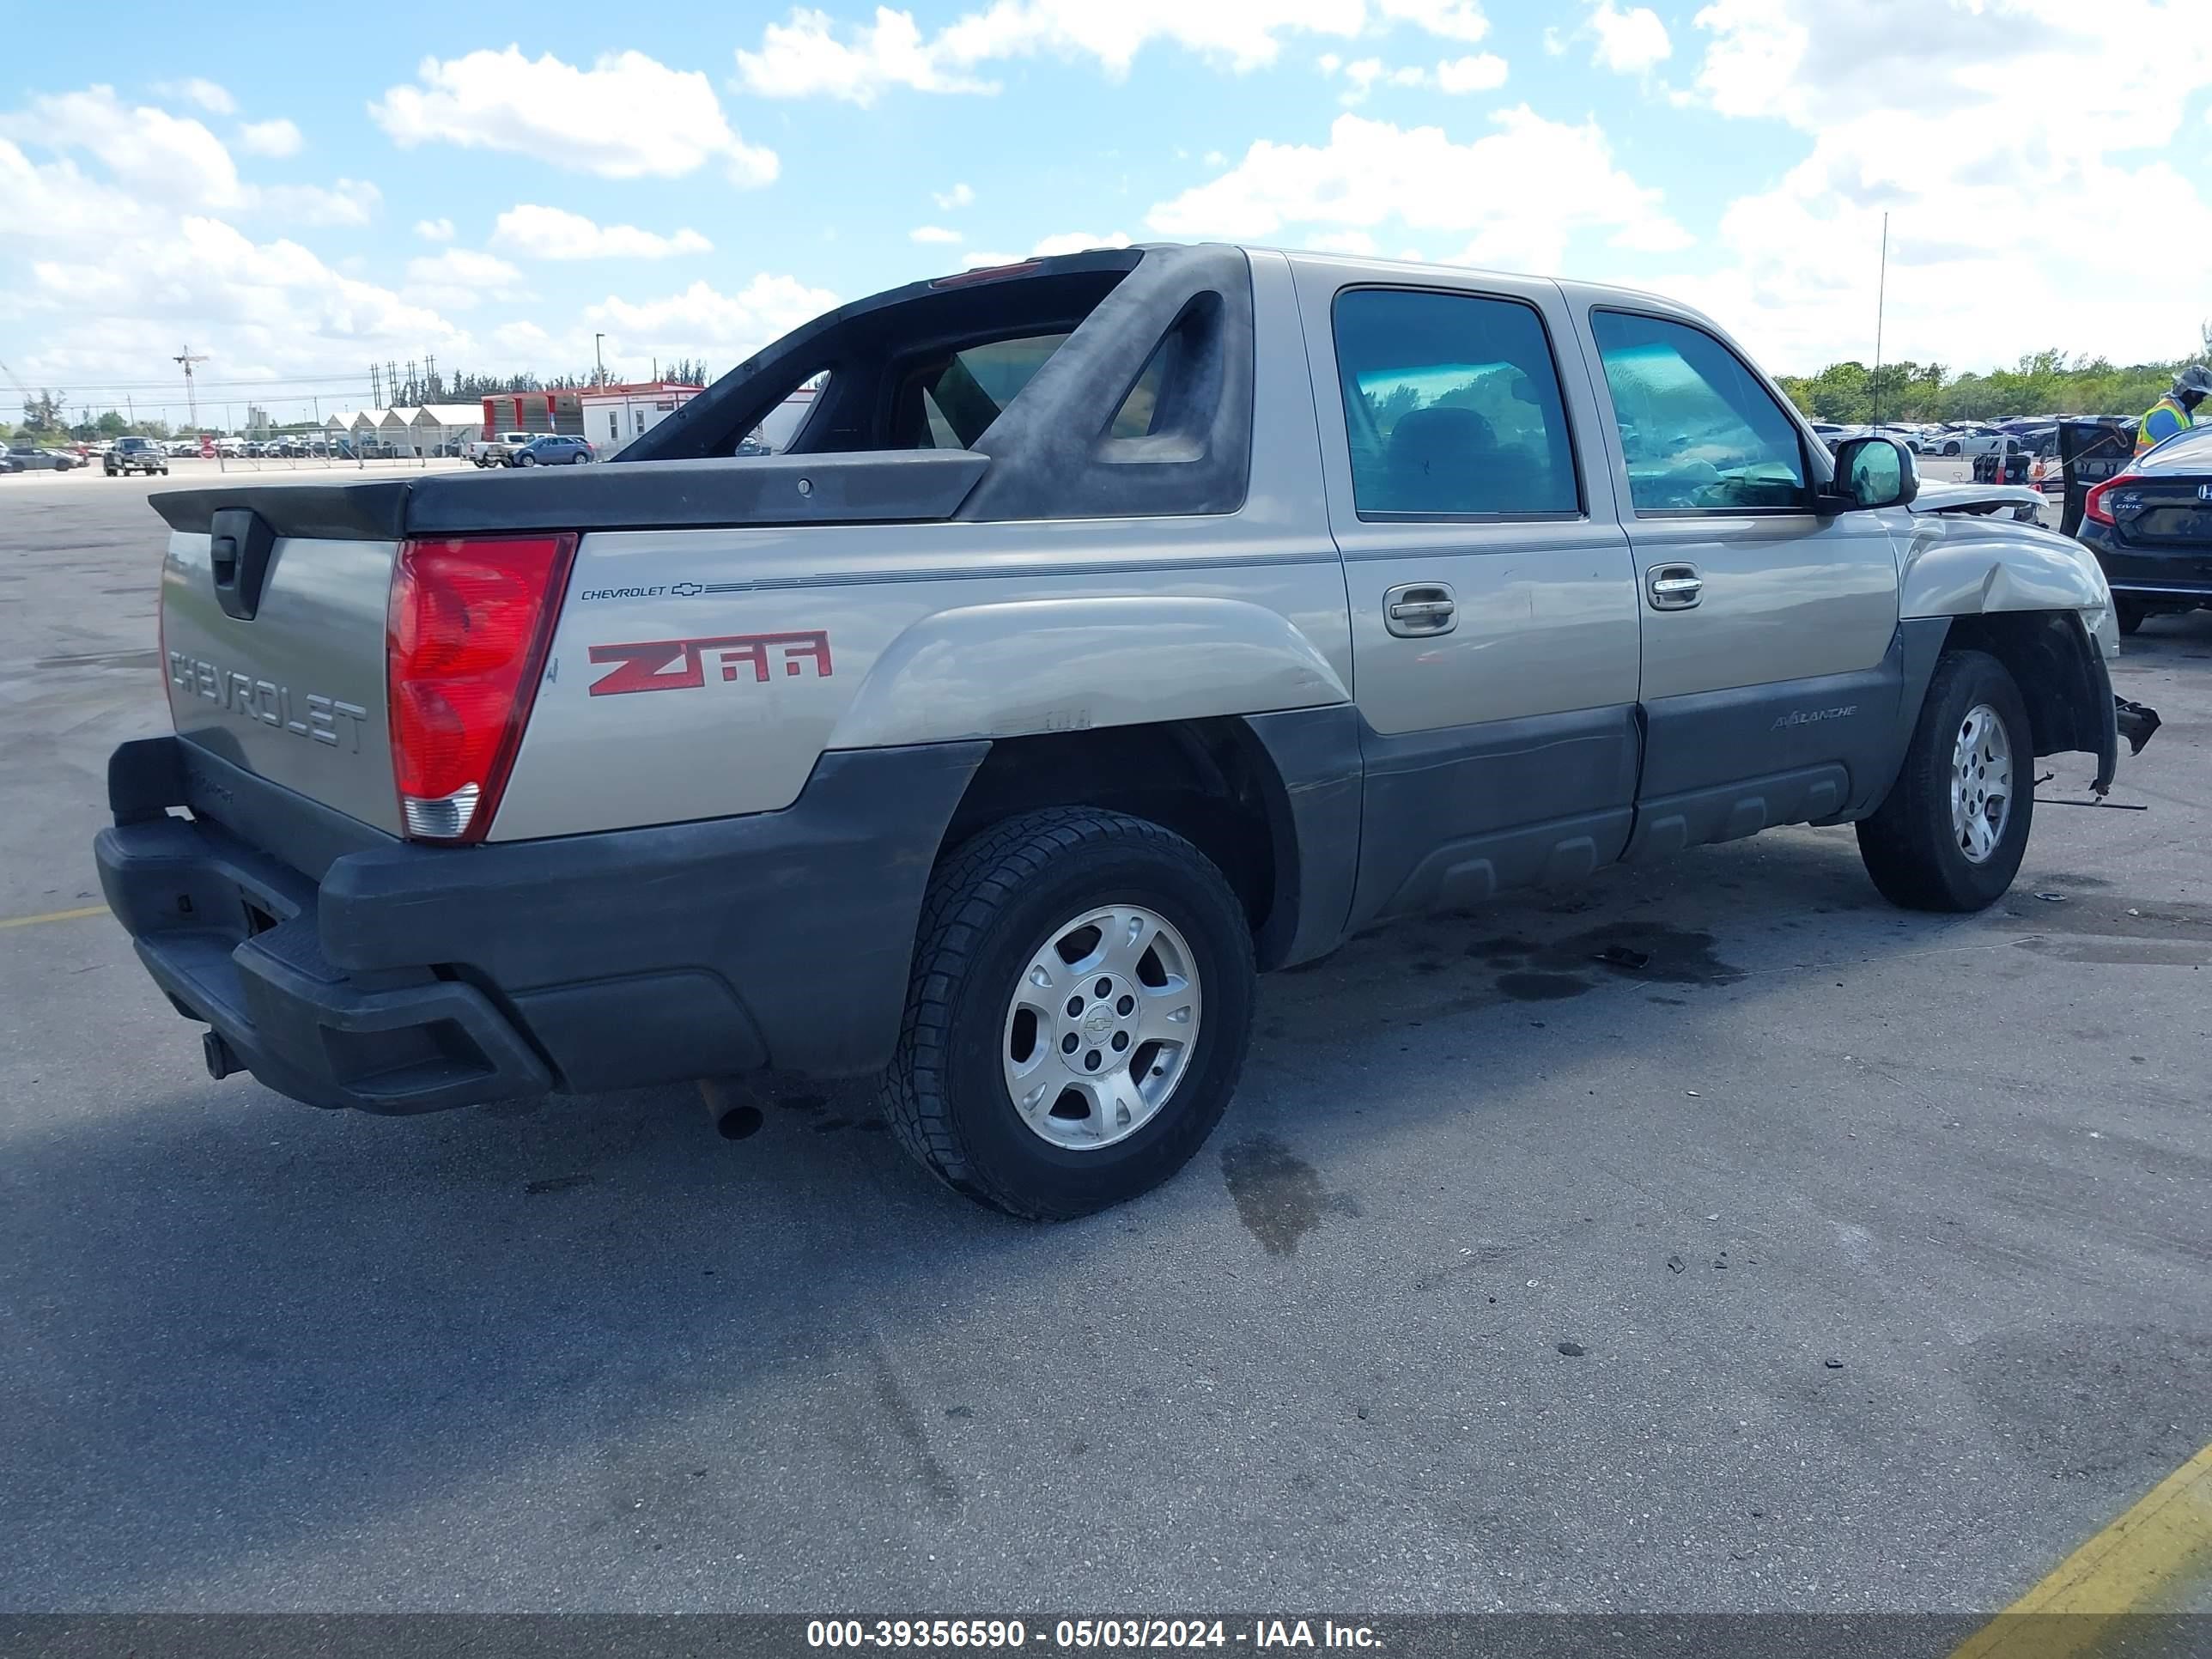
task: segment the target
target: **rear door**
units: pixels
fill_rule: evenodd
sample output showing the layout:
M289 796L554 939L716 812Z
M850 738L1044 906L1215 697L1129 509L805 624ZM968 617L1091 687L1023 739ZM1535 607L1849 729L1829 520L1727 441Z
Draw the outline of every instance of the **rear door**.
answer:
M1365 774L1361 858L1353 926L1376 916L1478 902L1500 888L1537 878L1572 877L1618 856L1627 837L1635 775L1638 622L1632 568L1607 478L1578 460L1576 441L1600 419L1558 286L1493 276L1386 281L1329 260L1301 261L1298 286L1321 433L1330 523L1345 562Z
M1897 556L1891 532L1904 526L1904 509L1815 516L1811 489L1827 465L1770 387L1724 340L1687 319L1598 305L1582 317L1611 412L1606 428L1636 562L1647 744L1634 850L1657 852L1836 812L1881 763L1899 695Z

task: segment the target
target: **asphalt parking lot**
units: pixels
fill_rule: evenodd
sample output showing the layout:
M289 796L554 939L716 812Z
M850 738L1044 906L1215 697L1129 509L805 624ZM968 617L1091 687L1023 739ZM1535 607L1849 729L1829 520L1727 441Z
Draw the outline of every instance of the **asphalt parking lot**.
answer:
M696 1091L672 1088L401 1121L322 1114L203 1071L195 1028L167 1008L98 900L89 856L113 744L164 728L152 601L161 536L142 479L0 481L0 1609L1195 1610L1200 1608L1994 1610L2212 1438L2212 613L2150 623L2115 678L2167 723L2114 792L2148 812L2043 808L2013 896L1972 919L1903 915L1873 893L1846 830L1783 831L1461 918L1398 927L1262 987L1259 1042L1229 1120L1181 1178L1125 1210L1054 1229L1013 1224L934 1189L893 1146L860 1090L786 1091L750 1140L720 1139ZM2046 794L2081 799L2092 764L2062 757Z

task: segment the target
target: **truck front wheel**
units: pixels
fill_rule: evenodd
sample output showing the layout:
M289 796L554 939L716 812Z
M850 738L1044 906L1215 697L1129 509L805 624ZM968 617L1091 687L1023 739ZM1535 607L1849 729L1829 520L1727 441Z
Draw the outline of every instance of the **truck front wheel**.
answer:
M884 1113L902 1144L938 1177L967 1196L1018 1217L1071 1218L1129 1200L1170 1178L1193 1156L1219 1120L1236 1086L1248 1049L1255 981L1249 929L1241 906L1217 867L1182 837L1153 823L1100 809L1056 808L1020 815L980 833L940 866L925 899L902 1035L883 1090Z
M1892 902L1907 908L1949 912L1983 910L2008 890L2021 861L2033 820L2034 743L2025 703L2008 670L1988 653L1966 649L1943 657L1933 676L1897 780L1880 807L1856 827L1862 859L1876 887Z

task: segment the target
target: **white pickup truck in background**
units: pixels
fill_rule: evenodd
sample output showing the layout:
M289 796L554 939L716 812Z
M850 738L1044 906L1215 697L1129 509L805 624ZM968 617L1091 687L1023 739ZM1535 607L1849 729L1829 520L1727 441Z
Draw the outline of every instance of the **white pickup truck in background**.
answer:
M529 442L535 434L525 432L508 432L499 434L496 438L473 441L463 446L461 452L462 457L479 468L508 465L513 453Z

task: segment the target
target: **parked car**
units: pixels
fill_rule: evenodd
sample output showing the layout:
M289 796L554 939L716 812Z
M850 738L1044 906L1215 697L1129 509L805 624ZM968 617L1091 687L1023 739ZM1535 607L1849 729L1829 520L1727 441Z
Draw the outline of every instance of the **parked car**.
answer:
M9 471L49 471L59 472L72 470L82 464L74 453L65 450L39 447L9 446L6 452L16 464Z
M858 300L796 330L604 464L521 490L453 475L167 491L161 620L173 733L118 750L96 856L105 896L169 1002L204 1024L206 1064L316 1103L392 1113L757 1071L875 1076L897 1139L951 1187L1020 1216L1071 1217L1130 1198L1173 1175L1215 1128L1235 1089L1254 1022L1255 972L1316 962L1377 921L1479 906L1501 890L1789 823L1852 822L1874 884L1908 908L1978 911L2010 886L2030 836L2038 755L2087 750L2101 794L2146 714L2112 698L2111 597L2086 547L2010 517L2031 491L1921 483L1909 453L1876 435L1824 447L1715 324L1665 299L1577 283L1213 246L1090 251ZM734 459L766 411L828 363L838 368L784 453Z
M507 465L520 468L591 463L597 457L593 446L581 437L565 434L543 434L514 449L507 458Z
M169 471L168 457L160 444L148 437L132 435L117 439L103 459L103 468L106 476L111 477L138 472L167 476Z
M26 470L25 465L18 453L9 445L0 442L0 475L21 473Z
M2087 489L2077 536L2094 555L2111 586L2121 633L2132 635L2150 616L2212 606L2212 426L2202 426L2179 433L2129 462L2124 471Z

